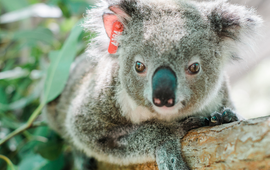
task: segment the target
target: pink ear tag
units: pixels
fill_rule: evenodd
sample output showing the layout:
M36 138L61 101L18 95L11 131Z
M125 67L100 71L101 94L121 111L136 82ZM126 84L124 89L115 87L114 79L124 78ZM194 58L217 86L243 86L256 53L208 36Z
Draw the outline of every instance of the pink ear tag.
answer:
M117 41L117 36L121 35L124 29L124 27L122 23L118 21L116 21L113 23L111 36L110 38L110 42L109 46L108 51L110 54L115 54L117 51L119 44Z

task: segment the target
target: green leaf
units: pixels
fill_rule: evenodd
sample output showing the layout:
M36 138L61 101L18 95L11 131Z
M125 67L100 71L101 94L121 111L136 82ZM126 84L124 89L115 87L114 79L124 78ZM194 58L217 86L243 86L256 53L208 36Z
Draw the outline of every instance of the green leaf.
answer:
M26 40L31 41L29 40L36 41L41 41L48 44L51 44L54 38L53 34L52 33L49 29L41 27L40 27L33 30L27 30L19 31L14 33L13 40Z
M68 8L67 4L65 2L59 1L58 4L58 6L61 10L64 16L64 17L69 18L71 17L71 14L69 9Z
M45 136L49 139L48 140L47 142L43 142L38 144L34 147L34 151L37 153L39 153L42 157L52 161L58 158L62 151L63 145L63 141L61 137L57 134L51 130L47 127L40 127L39 130L34 133L36 136L37 134L40 136L47 135ZM47 128L47 132L46 130Z
M9 158L3 155L0 155L0 159L3 159L7 164L7 170L17 170L18 168L11 162Z
M0 86L0 103L3 104L7 104L8 102L6 94L3 87ZM0 109L1 111L1 107Z
M72 13L78 14L82 14L86 11L85 10L89 8L89 3L85 2L80 2L76 1L72 2L72 1L67 4L71 12L72 10Z
M7 170L18 170L18 167L14 165L8 165Z
M8 116L7 114L0 114L1 122L1 126L4 127L8 128L15 129L21 126L21 124L15 121L9 117Z
M56 5L57 3L61 1L62 0L48 0L48 4L52 5Z
M28 3L24 0L1 0L0 2L1 6L2 4L4 8L7 12L18 10L28 6Z
M27 1L31 4L35 4L40 2L40 0L29 0Z
M19 170L28 170L39 169L39 167L41 167L47 164L48 162L49 161L43 158L39 155L32 154L22 160L18 166Z
M0 71L3 72L9 70L11 70L15 65L15 60L10 59L8 61L7 59L5 66L4 64L4 68ZM1 34L0 37L1 39Z
M49 102L56 98L62 91L63 90L69 75L69 71L71 64L73 61L76 55L76 51L78 42L78 38L82 32L84 30L83 29L80 25L82 21L82 20L78 22L78 23L72 30L70 35L64 44L61 50L60 51L52 52L50 54L51 63L48 69L46 77L44 89L43 102Z
M45 158L49 160L54 160L58 158L62 151L63 145L63 143L61 142L55 141L57 140L51 140L53 141L49 141L45 143L41 143L35 147L35 152L40 154L43 158Z
M22 148L19 150L18 155L19 156L21 160L25 160L28 157L33 155L33 154L37 155L37 154L35 154L33 150L35 150L32 148L34 148L41 143L43 142L39 141L38 141L34 139L30 140L24 144ZM41 157L39 154L38 155L40 156Z
M78 21L74 18L67 18L62 21L64 22L61 22L60 26L61 32L69 32L73 27L76 23Z
M49 127L45 126L41 127L37 127L34 132L33 135L37 136L41 136L46 137L51 133L51 129Z
M61 154L57 159L53 161L49 161L48 163L39 169L40 170L62 170L65 164L65 160L63 154Z

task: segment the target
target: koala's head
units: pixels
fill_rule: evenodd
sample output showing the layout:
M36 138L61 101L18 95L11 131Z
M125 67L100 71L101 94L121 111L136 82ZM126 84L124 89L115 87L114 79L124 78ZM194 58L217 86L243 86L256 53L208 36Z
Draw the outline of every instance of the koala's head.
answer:
M216 96L223 80L223 69L226 62L237 58L237 52L239 44L248 42L256 32L256 28L263 21L251 10L241 6L232 5L223 1L205 2L201 3L188 1L175 0L119 0L121 1L103 2L99 9L99 19L103 16L103 23L95 28L100 30L97 40L101 52L107 51L109 44L112 26L115 21L119 21L123 24L124 28L122 35L118 37L119 47L117 53L108 57L115 58L119 64L119 77L121 82L120 97L123 103L128 106L121 107L131 107L125 111L129 112L140 106L152 113L166 116L173 115L186 116L197 111L206 105ZM95 24L100 21L93 19L85 25ZM97 9L95 14L97 19L98 11Z

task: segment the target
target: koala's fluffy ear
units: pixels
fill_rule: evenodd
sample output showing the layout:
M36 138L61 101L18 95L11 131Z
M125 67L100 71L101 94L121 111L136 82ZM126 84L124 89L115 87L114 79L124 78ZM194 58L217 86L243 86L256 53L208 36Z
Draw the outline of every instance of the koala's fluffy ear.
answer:
M109 38L110 36L111 38L112 28L113 24L117 21L118 21L125 25L125 24L130 18L130 16L126 13L125 12L121 7L117 5L112 5L114 6L110 6L109 9L113 12L115 13L111 14L113 13L107 13L103 14L103 19L104 27Z
M236 41L245 42L247 37L249 40L253 35L257 33L257 29L262 23L262 19L257 15L255 13L253 9L249 9L245 7L241 6L235 5L230 4L225 1L217 1L212 4L210 8L211 8L208 15L208 19L210 20L211 26L216 32L219 37L220 35L221 39L224 39L229 38Z

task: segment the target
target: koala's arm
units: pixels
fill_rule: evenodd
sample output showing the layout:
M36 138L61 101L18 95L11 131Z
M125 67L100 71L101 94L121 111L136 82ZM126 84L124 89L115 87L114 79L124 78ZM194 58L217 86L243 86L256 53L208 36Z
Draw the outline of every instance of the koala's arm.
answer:
M156 120L144 122L138 124L134 124L120 120L117 122L108 121L106 115L111 115L111 113L104 113L102 117L97 117L99 114L88 112L89 113L73 114L73 117L69 119L72 131L70 134L74 144L85 152L89 156L93 156L102 161L110 161L116 163L122 164L141 163L156 160L160 170L168 168L174 168L175 170L182 169L188 169L181 156L181 149L180 140L188 130L206 125L205 118L202 117L190 118L180 122L175 121L175 122L166 123ZM116 158L111 161L112 158ZM95 153L91 155L94 151Z

